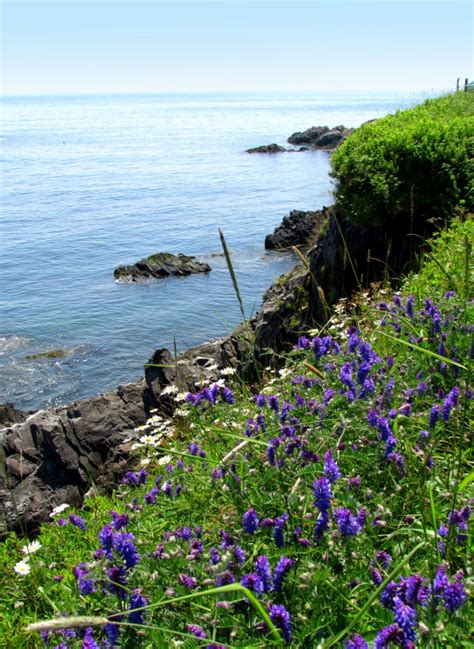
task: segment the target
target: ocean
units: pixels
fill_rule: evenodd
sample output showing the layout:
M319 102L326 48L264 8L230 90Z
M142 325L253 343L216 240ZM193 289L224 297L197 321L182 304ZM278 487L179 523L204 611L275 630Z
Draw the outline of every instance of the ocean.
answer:
M241 317L220 245L218 229L224 230L248 317L258 309L265 288L296 263L292 253L264 252L264 239L292 209L313 210L332 204L332 186L329 174L330 154L324 150L272 155L244 153L247 148L273 142L284 144L289 134L317 125L353 127L421 101L424 97L391 93L322 93L208 94L179 94L2 98L1 144L0 291L0 403L10 402L25 410L61 404L102 392L143 377L143 366L158 347L183 349L230 332ZM211 265L212 273L140 284L114 283L113 268L161 251L194 255ZM63 357L27 359L30 355L61 349Z

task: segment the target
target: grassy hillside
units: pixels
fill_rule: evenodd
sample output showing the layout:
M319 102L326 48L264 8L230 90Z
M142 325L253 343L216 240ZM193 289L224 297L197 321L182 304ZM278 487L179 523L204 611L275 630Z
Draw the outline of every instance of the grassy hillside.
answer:
M430 218L450 218L460 204L471 211L474 207L474 93L457 93L452 95L430 100L410 110L399 112L363 126L355 131L335 153L332 159L333 175L336 180L336 200L351 218L358 222L377 224L395 223L404 230Z
M122 647L347 647L472 647L468 593L472 580L472 534L468 530L473 483L471 425L472 250L474 222L454 220L450 229L437 238L418 275L408 276L398 294L386 287L358 295L351 305L341 301L324 330L306 333L286 359L286 367L277 374L268 372L258 394L253 394L228 369L217 384L196 387L196 393L182 395L176 385L177 416L173 424L155 416L144 429L122 485L111 498L92 498L81 512L59 511L32 545L12 534L0 547L0 584L6 615L2 625L4 647ZM50 619L69 630L65 631L25 631L26 624Z

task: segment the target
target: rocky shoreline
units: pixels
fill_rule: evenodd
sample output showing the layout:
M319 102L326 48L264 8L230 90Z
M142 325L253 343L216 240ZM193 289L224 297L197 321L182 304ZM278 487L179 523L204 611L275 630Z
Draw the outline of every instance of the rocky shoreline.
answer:
M162 392L172 382L181 390L192 390L198 381L218 379L218 370L232 365L245 382L251 384L256 381L260 369L270 365L278 366L278 353L288 351L308 326L323 325L328 319L328 307L341 297L351 295L354 289L382 279L389 268L395 274L404 268L413 253L402 228L390 230L357 225L349 221L340 209L334 206L312 214L318 223L318 234L307 254L307 264L299 266L277 280L264 295L261 309L251 321L242 324L226 337L210 341L179 354L176 361L168 350L157 349L146 368L144 380L121 386L110 392L61 407L26 414L7 404L0 409L0 535L11 529L32 533L46 520L54 507L65 502L78 506L93 483L99 488L110 489L120 481L129 461L131 445L142 434L135 429L143 424L153 409L172 417L173 403ZM280 227L290 235L297 219L291 215Z

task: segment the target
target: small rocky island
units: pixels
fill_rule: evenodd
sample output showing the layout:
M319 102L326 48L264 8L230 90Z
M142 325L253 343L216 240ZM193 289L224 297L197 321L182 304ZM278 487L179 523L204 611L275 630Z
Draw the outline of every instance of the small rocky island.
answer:
M128 265L120 266L114 270L114 276L117 281L124 282L137 282L152 279L162 279L172 277L180 277L192 274L207 273L211 271L211 267L206 263L199 262L195 257L182 254L175 255L170 253L161 252L138 261L132 265Z
M297 148L286 148L275 143L260 146L252 148L246 150L247 153L276 153L292 151L323 150L333 150L343 142L355 129L340 125L333 128L326 126L314 126L302 132L295 132L286 139L288 143L299 147Z

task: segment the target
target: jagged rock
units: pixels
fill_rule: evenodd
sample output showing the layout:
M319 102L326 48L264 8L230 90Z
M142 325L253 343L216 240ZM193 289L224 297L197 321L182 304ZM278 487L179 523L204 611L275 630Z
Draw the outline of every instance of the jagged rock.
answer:
M161 252L141 260L132 265L120 266L114 270L114 277L119 281L130 281L134 282L149 279L163 279L163 278L184 276L192 274L211 272L211 268L208 264L197 261L195 257L180 254L176 255L169 253Z
M0 404L0 427L24 421L28 417L28 413L26 413L14 407L13 404L8 403L6 404Z
M257 375L258 371L269 365L279 365L279 352L289 351L303 330L307 328L308 306L308 296L310 277L308 269L298 264L289 272L279 277L265 293L261 307L256 316L251 322L252 332L252 346L248 357L246 370L248 378ZM249 360L253 365L249 365Z
M294 133L287 139L288 143L295 145L305 145L311 149L324 149L328 150L336 148L344 139L354 131L354 129L345 127L341 125L331 129L325 126L312 127L302 132L298 132Z
M54 507L65 502L71 505L80 505L84 493L93 481L98 485L111 486L125 472L128 456L125 440L134 435L133 429L146 420L143 398L144 382L118 387L115 391L50 410L41 410L20 421L0 430L0 534L12 529L30 532L36 529L40 523L48 519L49 514Z
M288 217L284 217L281 224L275 229L273 234L267 235L265 239L265 249L270 250L276 250L288 248L292 246L312 246L315 242L323 224L326 218L326 208L320 211L304 211L294 210L290 212Z
M257 147L251 148L246 150L247 153L268 153L272 154L281 152L285 152L287 149L275 143L267 145L262 145Z

